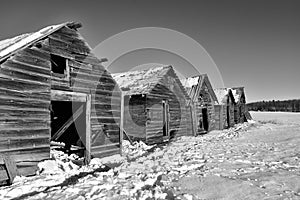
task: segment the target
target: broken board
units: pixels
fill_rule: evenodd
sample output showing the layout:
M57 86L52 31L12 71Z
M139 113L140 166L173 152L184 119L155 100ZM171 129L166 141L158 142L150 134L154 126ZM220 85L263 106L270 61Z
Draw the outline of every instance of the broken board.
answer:
M6 154L6 155L1 156L3 157L4 164L9 178L8 184L12 184L14 179L17 175L18 174L17 167L15 162L10 156Z

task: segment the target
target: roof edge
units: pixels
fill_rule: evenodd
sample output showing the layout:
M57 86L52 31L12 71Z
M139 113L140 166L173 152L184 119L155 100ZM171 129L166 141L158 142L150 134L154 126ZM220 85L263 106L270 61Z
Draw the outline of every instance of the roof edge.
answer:
M2 51L0 53L0 62L1 62L9 57L21 49L27 48L27 47L40 40L43 39L53 33L66 26L73 29L77 30L78 28L82 27L82 24L78 22L67 22L56 25L51 25L43 28L38 31L34 32L19 42L16 43L8 47Z

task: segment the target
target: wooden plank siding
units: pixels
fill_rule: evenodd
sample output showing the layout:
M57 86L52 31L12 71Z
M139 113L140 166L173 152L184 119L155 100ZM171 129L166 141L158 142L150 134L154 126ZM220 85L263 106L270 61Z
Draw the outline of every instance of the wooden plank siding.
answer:
M215 91L218 97L219 106L216 106L214 107L218 109L215 119L218 120L219 126L222 129L233 127L235 124L235 115L236 117L235 108L235 100L232 92L230 88L218 88L220 89L215 89ZM220 116L224 119L220 121L220 117L219 117ZM221 106L220 107L220 108L217 107Z
M177 137L185 135L193 135L192 126L192 120L190 112L190 109L187 105L187 100L183 93L182 89L178 84L179 78L170 70L151 91L147 96L147 108L150 112L150 116L147 121L146 135L147 135L147 144L160 143L163 141L163 118L162 111L163 113L162 101L167 100L169 107L169 129L171 137ZM150 117L154 115L156 117Z
M50 117L51 93L52 89L64 91L84 93L91 96L91 105L90 124L86 126L90 129L91 152L92 156L102 157L118 153L120 149L119 132L120 108L120 90L116 83L109 73L101 64L98 58L93 55L90 48L77 31L67 26L64 26L55 32L27 47L17 51L7 59L0 63L0 184L5 183L8 179L1 156L8 154L16 163L19 175L30 175L35 174L38 162L50 158L50 145L51 129L50 125L51 121ZM57 77L51 73L51 54L57 55L66 58L69 72L67 79Z
M40 52L34 47L29 50L21 50L15 55L11 57L1 64L0 73L0 114L0 166L4 164L1 155L9 155L16 163L19 175L30 175L35 174L37 163L50 157L50 114L49 110L50 102L50 83L51 79L50 72L50 62L45 60L50 57L45 53ZM7 174L0 177L0 182L5 183L8 179ZM3 167L0 167L0 175L7 173Z
M234 121L237 125L237 123L242 123L247 121L245 115L246 109L246 105L243 103L239 103L241 102L237 103L236 103L234 107Z
M132 140L140 140L145 142L146 140L146 124L147 120L146 101L146 95L136 95L128 96L128 95L124 97L124 128L126 132Z
M114 154L120 150L119 139L119 128L118 126L120 118L120 91L116 83L111 76L101 64L98 58L93 55L87 45L77 31L66 27L65 27L52 34L47 41L43 41L46 45L44 50L52 54L57 54L61 55L60 52L63 51L70 68L70 79L66 82L62 79L55 80L51 85L52 89L56 89L91 94L91 126L91 148L92 146L91 154L98 157L102 157Z
M182 82L188 93L191 99L189 105L193 107L192 114L193 118L194 133L195 135L205 133L209 131L214 130L216 125L215 118L215 108L214 106L218 101L211 84L207 74L199 75L183 79L182 78Z
M233 99L228 97L227 104L227 111L229 114L229 119L228 121L227 128L232 127L235 125L234 116L234 111L235 105L234 100L231 100Z
M197 134L201 134L201 133L205 132L203 124L203 118L202 109L207 109L208 119L208 131L214 130L215 128L215 111L214 104L215 104L211 94L210 94L206 85L204 83L200 90L198 98L198 101L195 103L196 107L197 124Z
M136 71L132 71L123 73L113 74L113 76L119 84L125 94L124 128L126 132L131 138L133 140L140 140L145 142L148 144L156 144L161 143L173 137L176 137L184 135L193 135L192 126L192 119L191 110L187 103L189 98L175 72L171 66L165 66L161 67L154 67L146 70Z
M215 114L215 128L218 130L222 130L227 127L227 121L226 110L226 106L217 104L215 106L214 104Z
M235 101L234 112L234 119L235 123L242 123L247 121L246 116L245 116L247 111L246 104L246 100L245 96L244 87L236 87L231 89L234 94Z

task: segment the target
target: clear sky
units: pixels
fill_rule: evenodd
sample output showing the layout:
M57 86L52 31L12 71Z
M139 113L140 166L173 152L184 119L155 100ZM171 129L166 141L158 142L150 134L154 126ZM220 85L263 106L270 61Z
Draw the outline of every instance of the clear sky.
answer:
M239 86L245 86L248 102L263 100L300 98L300 48L300 1L284 0L249 0L205 1L197 0L193 1L161 0L129 0L67 1L17 0L0 0L0 40L27 32L35 31L48 25L69 21L82 21L83 27L80 31L90 45L94 47L111 36L130 29L142 27L159 27L171 29L185 34L201 44L212 58L218 67L226 87ZM128 60L148 53L159 61L148 59L152 63L159 63L172 62L172 58L183 64L187 61L173 57L171 52L166 52L164 58L170 60L163 60L160 51L147 50L142 52L130 52L122 58L122 63L132 65Z

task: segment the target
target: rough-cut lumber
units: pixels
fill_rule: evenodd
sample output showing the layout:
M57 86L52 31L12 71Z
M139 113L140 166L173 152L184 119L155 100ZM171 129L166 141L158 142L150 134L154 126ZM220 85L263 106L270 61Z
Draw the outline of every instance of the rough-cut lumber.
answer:
M49 69L50 63L43 61L45 60L40 60L36 58L34 58L27 56L22 55L24 56L18 55L20 56L16 56L6 62L6 65L14 69L18 69L18 68L22 67L22 69L25 69L29 71L37 73L42 75L43 74L49 76L50 76L50 71ZM5 67L5 65L2 66Z
M91 95L87 95L86 98L86 127L85 144L85 163L88 164L90 162L91 158Z
M55 90L51 90L51 100L54 101L73 101L86 102L86 94L82 93L78 93L65 91Z
M120 101L121 107L120 122L120 153L122 156L122 143L123 139L124 123L124 93L121 92L121 103Z
M14 179L17 175L18 174L16 164L12 158L8 155L3 155L3 158L5 166L8 176L9 180L9 184L13 184L12 183Z

